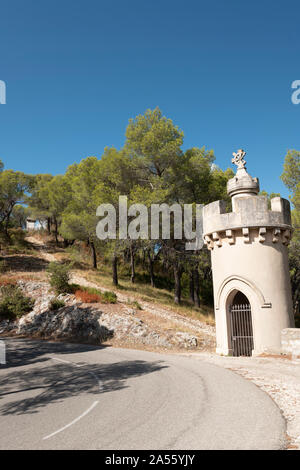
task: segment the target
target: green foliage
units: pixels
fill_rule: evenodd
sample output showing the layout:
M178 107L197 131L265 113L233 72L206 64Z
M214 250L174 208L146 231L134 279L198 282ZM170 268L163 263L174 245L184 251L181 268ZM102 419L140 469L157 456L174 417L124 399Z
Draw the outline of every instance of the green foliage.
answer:
M57 244L61 243L59 236L64 238L65 245L73 244L69 251L78 268L89 263L87 256L92 257L93 267L97 269L97 261L101 256L102 263L109 262L114 285L118 285L118 269L121 277L129 275L132 282L147 282L154 286L176 289L180 301L179 285L182 280L183 295L188 295L194 271L199 287L197 296L206 302L211 300L212 284L206 259L202 254L206 249L193 253L187 253L184 246L186 240L174 240L174 223L171 219L171 240L118 240L118 234L116 240L99 240L96 235L96 227L100 217L96 215L97 207L103 203L111 203L116 210L116 231L118 232L118 211L119 196L127 195L128 204L141 203L149 207L152 203L159 204L205 204L220 199L226 200L230 209L230 202L226 190L227 181L235 174L230 168L223 172L216 164L213 150L195 147L182 151L184 132L163 114L158 107L130 120L126 132L126 141L121 151L113 147L106 148L100 159L92 155L69 167L64 175L39 174L33 177L9 170L0 172L0 228L23 227L27 215L41 219L47 220L48 230L54 232ZM75 292L77 286L69 286L69 267L60 263L51 263L48 269L51 284L57 293L66 292ZM116 302L115 293L101 293L103 301ZM144 266L135 273L136 268L139 264ZM1 206L4 214L1 220ZM94 292L88 292L92 295L100 295Z
M28 201L31 213L36 217L45 219L52 220L54 227L54 232L57 244L58 242L58 229L62 218L62 214L72 197L71 188L68 179L66 175L58 175L54 176L47 174L39 174L41 175L36 175L31 196Z
M273 199L275 197L280 197L280 193L276 193L272 192L273 193L268 193L267 191L263 190L259 192L259 196L265 196L267 197L268 205L268 209L271 210L271 199Z
M69 282L71 265L68 263L51 262L47 268L47 271L50 277L50 284L54 289L57 294L66 293L70 292L70 287Z
M27 194L31 189L33 184L33 177L18 171L9 170L0 171L0 229L5 232L8 237L8 230L11 217L15 206L26 202L28 197Z
M12 229L9 231L10 235L10 242L9 251L12 253L21 252L19 253L24 253L29 252L32 250L32 246L25 240L26 232L20 228L16 228L18 229Z
M285 157L284 166L284 170L281 176L283 182L289 189L294 195L298 187L299 190L300 174L300 151L294 150L289 150Z
M67 291L71 294L74 294L76 290L81 289L81 286L77 284L73 283L71 284L69 284L69 291Z
M147 240L140 240L134 243L125 240L104 240L99 240L96 236L96 226L99 220L96 214L97 207L102 203L111 203L118 212L119 195L128 196L128 204L141 203L149 206L154 203L205 204L217 199L227 199L226 186L228 179L233 176L233 171L229 169L224 172L214 164L214 154L212 150L194 147L183 152L182 147L184 133L171 120L164 116L158 107L130 120L126 132L126 140L123 149L119 150L113 147L106 148L100 160L92 156L84 159L78 164L71 165L67 170L66 174L53 177L49 175L36 175L30 202L30 208L34 214L44 215L54 221L56 237L58 232L66 240L76 240L86 244L81 250L82 254L89 251L93 261L93 267L96 268L99 255L110 263L114 284L118 285L118 268L123 265L125 270L129 272L129 262L132 282L139 279L135 274L135 266L144 256L144 263L149 266L148 278L152 284L160 285L163 278L170 289L174 284L174 262L182 272L189 264L190 258L184 249L185 240L179 241L170 240L160 244ZM210 280L204 279L202 284L207 286L208 291L211 287ZM78 264L79 259L75 249L71 254ZM162 275L153 273L162 266L164 267ZM62 282L63 290L67 289L67 282ZM118 232L118 222L116 228Z
M300 243L296 240L292 240L292 241L289 247L289 258L290 272L292 292L294 309L294 314L300 314Z
M49 174L38 174L34 176L33 186L31 192L31 196L28 201L31 210L32 216L37 217L46 217L51 216L51 213L49 199L49 184L52 180L53 176Z
M294 232L292 241L289 247L289 258L291 282L294 310L296 322L299 324L300 307L300 152L295 150L289 150L285 158L283 175L281 175L281 179L291 192L291 200L294 206L294 210L292 212L292 221L294 228Z
M101 290L96 288L83 286L79 286L80 289L89 293L89 294L93 294L97 295L102 296L102 294Z
M133 307L134 307L139 310L143 310L142 306L140 305L138 301L134 301L128 300L127 304Z
M32 245L25 240L26 233L23 229L19 228L10 228L8 231L8 237L5 232L0 230L0 247L4 247L7 254L26 253L31 253L33 248Z
M10 222L10 226L16 228L25 229L26 227L26 220L27 218L30 214L30 209L20 204L16 204L13 209L11 216Z
M64 301L57 298L52 298L50 302L49 307L50 310L55 311L65 306L65 302Z
M139 115L134 119L130 119L126 132L126 149L136 161L141 170L146 169L148 176L154 175L160 177L172 164L177 155L181 152L180 148L183 142L184 133L179 128L173 124L172 120L163 116L161 111L158 107L153 110L148 109L144 115Z
M110 303L113 304L117 303L117 296L114 292L110 291L106 291L102 293L102 297L106 303Z
M113 304L117 303L117 296L114 292L110 291L105 291L103 292L99 289L93 287L77 285L78 284L72 284L68 286L68 291L74 293L79 297L80 292L82 293L86 293L95 298L96 299L92 301L97 301L105 303L109 303Z
M7 285L0 288L1 297L0 304L0 318L10 319L14 319L23 315L29 312L33 309L34 304L34 300L30 298L25 296L19 287L15 285Z

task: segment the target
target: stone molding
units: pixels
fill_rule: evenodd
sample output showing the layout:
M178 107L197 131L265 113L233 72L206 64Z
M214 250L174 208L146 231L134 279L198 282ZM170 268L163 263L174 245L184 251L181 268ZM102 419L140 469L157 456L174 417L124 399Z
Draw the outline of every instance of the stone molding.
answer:
M245 244L249 244L258 242L262 244L265 243L268 238L273 244L280 243L286 246L288 245L291 239L292 232L291 228L287 229L278 227L275 228L271 227L259 227L245 227L222 230L211 233L204 234L203 239L205 244L209 250L213 250L215 247L219 248L226 244L231 245L235 245L238 238L241 238ZM254 234L254 237L250 236Z
M256 295L258 299L261 308L271 308L272 306L271 302L266 302L265 298L261 291L253 282L246 278L237 275L233 275L228 277L223 281L218 290L216 297L215 309L218 310L220 307L220 302L223 290L230 283L234 284L231 290L225 294L228 298L229 293L237 288L234 282L238 281L248 286Z

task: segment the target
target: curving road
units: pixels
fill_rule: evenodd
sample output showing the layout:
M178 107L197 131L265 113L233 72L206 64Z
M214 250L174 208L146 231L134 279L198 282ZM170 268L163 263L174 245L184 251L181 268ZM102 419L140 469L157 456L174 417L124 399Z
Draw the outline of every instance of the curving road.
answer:
M20 339L5 339L7 350L7 365L0 365L0 449L103 449L107 450L156 449L174 450L203 449L279 449L285 446L285 423L278 408L269 397L250 382L229 371L194 358L177 355L152 353L143 351L35 341Z

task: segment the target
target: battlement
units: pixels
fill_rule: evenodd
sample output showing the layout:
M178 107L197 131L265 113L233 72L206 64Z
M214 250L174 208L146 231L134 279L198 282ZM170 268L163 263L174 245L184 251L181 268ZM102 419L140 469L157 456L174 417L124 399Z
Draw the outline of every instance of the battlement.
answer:
M271 210L268 209L268 201L266 196L248 196L235 197L234 204L234 211L226 214L226 203L223 201L215 201L203 207L203 229L204 235L230 230L257 227L270 227L284 229L291 229L291 220L290 205L289 201L283 198L277 197L271 199Z

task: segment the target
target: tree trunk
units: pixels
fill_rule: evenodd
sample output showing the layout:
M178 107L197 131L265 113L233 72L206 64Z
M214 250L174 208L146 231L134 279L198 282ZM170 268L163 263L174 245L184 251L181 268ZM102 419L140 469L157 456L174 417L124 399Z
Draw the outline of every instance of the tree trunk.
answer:
M4 232L6 237L9 242L10 240L10 235L8 230L10 218L12 211L11 209L7 214L6 217L4 228Z
M131 282L134 283L135 281L135 256L133 243L131 243L130 246L130 256L131 274Z
M198 269L195 269L194 272L194 303L196 307L200 307L200 296L199 279L199 273Z
M194 302L194 273L192 269L189 274L189 284L190 300L193 304Z
M55 234L55 237L56 245L58 245L58 225L56 217L54 217Z
M181 277L182 271L178 266L176 263L174 266L174 279L175 283L174 290L174 301L176 304L180 304L181 298Z
M145 270L146 268L146 255L145 250L143 250L143 253L142 266Z
M7 218L4 226L4 232L7 239L8 240L10 241L10 237L8 229L9 219L10 218Z
M73 240L65 239L65 237L63 241L64 247L65 248L66 248L73 245L75 241L73 238Z
M154 263L151 256L150 250L147 250L149 263L149 270L151 286L154 287L155 287L154 272Z
M94 243L92 240L90 243L92 253L93 267L93 268L97 269L97 257Z
M116 286L118 286L118 276L117 267L118 259L116 255L114 255L112 264L113 272L113 284Z
M49 236L51 233L51 218L49 217L47 217L47 229Z

